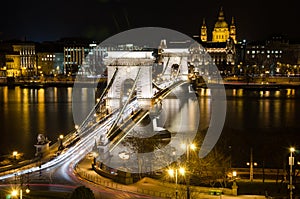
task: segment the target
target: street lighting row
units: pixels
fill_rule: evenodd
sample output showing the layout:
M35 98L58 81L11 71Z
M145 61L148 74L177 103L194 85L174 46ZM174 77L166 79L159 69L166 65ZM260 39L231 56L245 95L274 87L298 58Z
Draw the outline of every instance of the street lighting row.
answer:
M195 151L197 147L196 146L196 145L192 143L190 144L186 144L185 143L181 144L181 146L182 149L186 149L186 155L187 161L186 168L181 167L173 169L172 168L167 170L168 173L170 177L175 177L176 189L176 199L177 199L178 195L178 188L177 190L178 182L178 173L183 176L186 176L186 180L187 194L187 199L190 199L190 195L189 182L189 168L190 150Z

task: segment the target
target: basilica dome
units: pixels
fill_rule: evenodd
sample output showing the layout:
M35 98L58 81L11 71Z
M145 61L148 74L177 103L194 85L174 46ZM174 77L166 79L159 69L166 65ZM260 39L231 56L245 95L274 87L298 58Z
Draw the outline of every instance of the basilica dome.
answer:
M218 20L215 24L215 28L228 28L228 26L227 22L223 20L223 21Z

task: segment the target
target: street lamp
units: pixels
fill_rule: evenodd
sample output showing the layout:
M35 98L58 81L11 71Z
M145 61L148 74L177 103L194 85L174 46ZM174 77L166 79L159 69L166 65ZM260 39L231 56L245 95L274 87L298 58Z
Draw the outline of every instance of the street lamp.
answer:
M250 162L247 162L247 165L250 166L250 178L249 176L251 183L253 180L253 172L254 174L253 170L253 166L257 166L258 164L255 162L253 162L253 150L251 147L250 152Z
M19 199L23 199L23 191L21 187L18 191L18 189L13 189L11 193L11 195L13 198L18 196L19 194ZM28 194L30 193L30 189L27 187L25 191L27 195Z
M195 151L196 149L196 145L192 143L188 144L182 144L181 146L182 148L186 148L187 164L187 170L189 171L190 155L190 150L191 150ZM186 175L187 182L186 180L187 194L187 199L190 199L190 189L189 185L190 181L190 177L188 173Z
M58 141L59 139L59 146L58 150L62 150L63 148L63 141L64 135L60 134L62 135L59 135Z
M180 169L176 168L175 170L174 169L170 169L169 168L168 173L170 177L174 177L174 171L175 171L175 184L176 188L175 189L176 199L178 198L178 170L179 172L183 177L185 174L185 169L182 167L178 168Z
M235 171L232 172L233 183L232 187L233 195L237 196L237 191L238 187L236 183L237 172Z
M13 155L14 160L16 160L18 153L17 151L13 151L12 155Z
M292 183L292 174L293 170L292 168L294 164L294 160L293 153L295 152L295 148L293 147L291 147L290 150L289 162L290 168L290 183L288 187L290 191L290 199L294 198L293 197L292 194L293 196L293 191L294 187Z

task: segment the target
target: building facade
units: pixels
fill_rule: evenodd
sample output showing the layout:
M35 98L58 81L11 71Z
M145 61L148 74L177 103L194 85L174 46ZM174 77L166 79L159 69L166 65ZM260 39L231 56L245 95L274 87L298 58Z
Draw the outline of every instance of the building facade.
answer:
M38 74L38 72L36 64L36 55L35 44L33 43L24 43L20 44L12 45L13 49L13 52L15 52L19 53L20 57L20 66L19 70L21 71L21 76L34 76Z
M63 74L63 70L64 66L63 61L63 53L61 52L39 52L37 53L38 61L37 59L38 74L41 75L47 75L45 76L52 75L58 75Z
M247 44L245 60L245 65L249 69L248 73L255 74L266 75L264 74L271 75L300 75L299 71L300 69L300 44L295 43L291 43L288 39L281 35L276 35L278 36L274 36L267 40L262 42L252 42Z
M220 70L221 74L229 74L234 72L234 67L237 62L236 57L237 51L236 47L237 41L236 32L236 28L233 16L229 27L225 19L224 10L221 8L219 12L217 20L211 33L211 40L209 40L208 29L206 23L204 19L202 25L200 29L200 35L195 37L195 38L205 49L210 55L212 60Z

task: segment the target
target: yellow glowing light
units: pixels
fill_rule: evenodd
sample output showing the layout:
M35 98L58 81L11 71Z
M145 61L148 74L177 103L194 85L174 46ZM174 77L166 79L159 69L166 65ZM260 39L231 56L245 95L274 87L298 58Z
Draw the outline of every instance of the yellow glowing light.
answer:
M65 138L63 137L65 136L61 134L59 137L61 139Z
M16 197L18 195L18 191L16 190L12 190L11 195L11 196Z
M236 177L237 176L237 172L235 171L232 172L233 177Z
M179 168L179 172L181 175L185 175L185 169L181 167Z
M169 169L168 172L169 176L173 177L174 175L174 170L173 169Z
M290 152L293 152L291 153L295 152L295 148L293 147L291 147L290 150Z
M17 151L13 151L13 156L17 156L18 154L18 152Z
M30 189L28 187L25 191L27 194L30 193Z
M190 147L191 150L195 150L196 149L196 145L195 144L191 144Z

